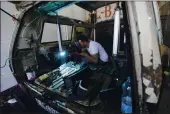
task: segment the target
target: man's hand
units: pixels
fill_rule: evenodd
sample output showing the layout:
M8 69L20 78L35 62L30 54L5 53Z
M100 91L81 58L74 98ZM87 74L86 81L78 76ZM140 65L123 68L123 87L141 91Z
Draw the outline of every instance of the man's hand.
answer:
M98 62L98 54L90 55L87 53L80 53L80 55L86 57L89 62L96 63Z
M84 53L80 53L80 55L85 57L89 56L87 53L83 52Z

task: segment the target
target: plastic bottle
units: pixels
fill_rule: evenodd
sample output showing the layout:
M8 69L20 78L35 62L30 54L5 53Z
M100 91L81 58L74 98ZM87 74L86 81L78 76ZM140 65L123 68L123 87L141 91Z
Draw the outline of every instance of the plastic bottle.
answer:
M29 67L26 72L27 78L30 82L31 81L35 80L36 76L35 71L30 67Z
M129 76L127 80L127 81L123 83L122 87L123 93L122 97L121 110L123 114L132 114L132 103L131 88L131 80Z

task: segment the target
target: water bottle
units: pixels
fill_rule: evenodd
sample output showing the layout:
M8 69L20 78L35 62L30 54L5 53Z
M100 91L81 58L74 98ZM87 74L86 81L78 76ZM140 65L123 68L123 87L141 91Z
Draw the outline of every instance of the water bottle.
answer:
M121 110L123 114L132 114L132 104L131 89L131 81L129 76L127 80L127 81L123 83L122 87L123 93L122 97Z

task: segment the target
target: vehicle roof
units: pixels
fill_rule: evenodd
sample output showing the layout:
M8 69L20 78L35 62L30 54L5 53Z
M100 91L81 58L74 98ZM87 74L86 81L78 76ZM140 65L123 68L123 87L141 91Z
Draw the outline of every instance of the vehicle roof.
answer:
M55 16L48 16L45 20L46 22L53 23L57 23L63 25L73 25L77 27L82 27L91 28L94 26L92 24L88 23L78 20L63 16L59 15Z
M111 4L117 2L115 1L85 1L87 2L82 2L76 3L76 5L90 12L91 12L101 7Z
M91 12L97 9L106 5L113 4L111 3L115 3L118 1L39 1L39 5L40 3L42 7L43 5L43 7L46 6L47 10L44 7L44 11L56 11L56 10L66 7L66 6L74 4L90 12ZM37 2L33 1L9 1L12 3L16 5L17 5L18 8L22 8L23 9L31 5L34 6L34 4ZM49 7L49 10L48 9Z
M36 8L35 9L40 11L41 13L45 15L47 14L53 18L55 18L50 20L52 21L56 21L56 15L58 19L60 24L73 25L83 27L93 27L92 24L85 23L79 20L68 18L70 17L58 16L57 15L57 11L63 8L65 8L69 6L74 4L90 12L91 12L97 9L106 5L113 4L111 3L116 3L116 1L39 1L38 3L34 1L16 1L10 1L10 2L15 4L18 9L25 9L29 7L32 9Z

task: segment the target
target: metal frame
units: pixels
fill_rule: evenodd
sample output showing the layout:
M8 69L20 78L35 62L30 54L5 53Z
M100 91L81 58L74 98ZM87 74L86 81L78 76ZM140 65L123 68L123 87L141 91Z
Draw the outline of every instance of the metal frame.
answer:
M56 38L58 38L59 50L61 53L62 51L61 38L60 30L59 25L60 24L56 24L57 28L57 33L58 37Z
M115 12L115 17L114 26L114 30L113 43L113 56L116 56L118 52L118 48L119 38L120 24L120 9L118 6Z
M140 45L138 39L138 26L136 24L137 22L135 13L136 13L134 9L135 9L135 7L134 2L127 2L127 9L129 20L129 25L131 29L130 29L132 41L133 54L135 70L134 74L136 75L137 85L138 94L139 100L139 105L141 108L142 111L143 97L143 90L142 81L141 74L142 70L141 72L141 67L142 63L141 62L141 58Z
M144 110L142 109L147 104L145 103L157 104L159 99L160 90L162 79L161 57L160 55L159 44L158 38L157 31L155 28L156 26L154 13L156 13L157 12L153 12L153 2L127 2L128 4L128 11L131 31L132 37L133 54L134 58L136 72L135 73L137 79L137 83L139 100L139 105L141 106L141 110ZM145 98L144 95L148 95Z
M160 46L162 43L163 45L163 40L162 29L160 16L159 7L157 2L153 2L153 6L154 10L153 8L155 16L155 17L157 28L156 28L158 32L158 37Z

